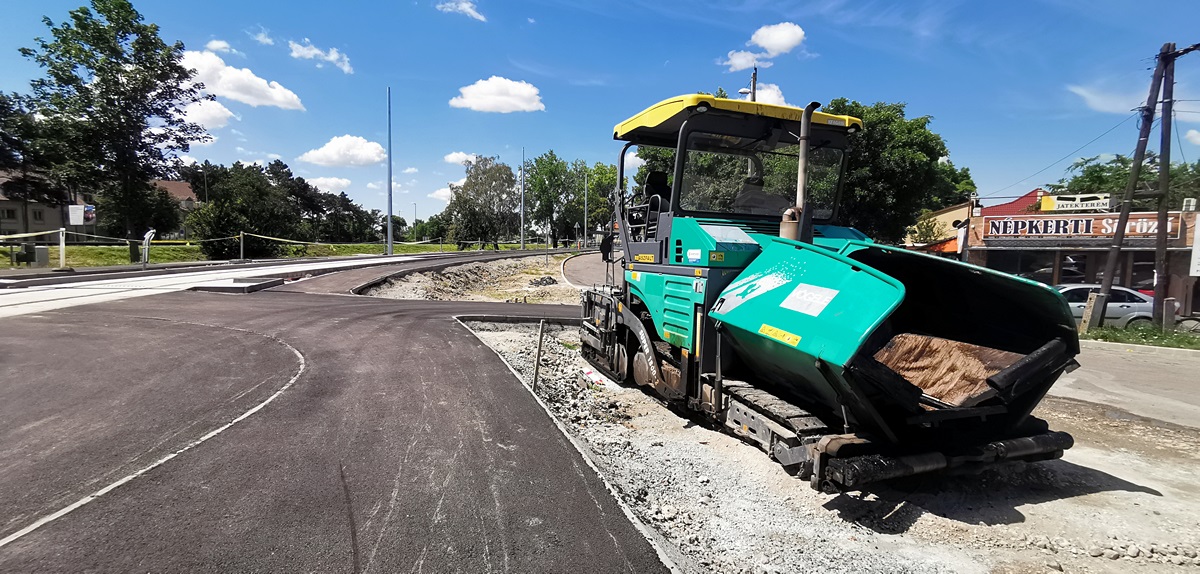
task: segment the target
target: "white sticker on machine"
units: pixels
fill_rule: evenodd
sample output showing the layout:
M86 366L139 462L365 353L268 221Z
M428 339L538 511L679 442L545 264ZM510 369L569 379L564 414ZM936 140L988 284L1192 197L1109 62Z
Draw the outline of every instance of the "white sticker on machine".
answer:
M840 291L823 287L801 283L780 303L781 307L812 316L818 316Z

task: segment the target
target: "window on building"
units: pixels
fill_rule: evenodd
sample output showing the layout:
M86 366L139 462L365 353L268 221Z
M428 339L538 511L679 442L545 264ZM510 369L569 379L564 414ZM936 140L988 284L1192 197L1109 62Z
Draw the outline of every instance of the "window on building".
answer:
M44 222L44 214L43 210L39 209L33 209L32 212L32 221L37 222Z
M0 219L16 220L16 209L0 209Z

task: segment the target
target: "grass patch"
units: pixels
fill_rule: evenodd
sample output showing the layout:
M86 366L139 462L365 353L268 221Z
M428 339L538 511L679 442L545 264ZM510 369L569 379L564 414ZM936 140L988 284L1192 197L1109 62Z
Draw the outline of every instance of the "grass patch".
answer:
M1173 348L1194 349L1200 350L1200 336L1181 332L1163 332L1151 327L1135 327L1124 329L1109 327L1103 327L1081 335L1081 339L1086 339L1128 344L1134 344Z
M560 341L560 344L567 349L572 351L576 351L580 349L580 345L572 342L566 341Z

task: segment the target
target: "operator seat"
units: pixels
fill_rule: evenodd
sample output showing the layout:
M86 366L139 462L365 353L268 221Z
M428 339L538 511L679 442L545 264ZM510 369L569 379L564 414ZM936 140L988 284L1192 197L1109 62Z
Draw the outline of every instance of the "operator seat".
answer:
M643 189L647 201L646 222L646 235L647 239L656 237L658 222L658 216L663 210L664 202L669 210L671 189L667 181L667 174L662 171L650 171L647 176Z

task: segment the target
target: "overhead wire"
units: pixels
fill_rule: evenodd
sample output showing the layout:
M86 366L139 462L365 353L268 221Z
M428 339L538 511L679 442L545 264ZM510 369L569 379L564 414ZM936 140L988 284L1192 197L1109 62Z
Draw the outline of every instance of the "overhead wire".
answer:
M980 194L980 198L992 198L996 197L994 194L1007 190L1040 174L1068 159L1110 133L1123 125L1131 119L1138 116L1139 112L1135 112L1127 116L1115 125L1086 143L1057 160L1034 173L1010 184L1004 187L985 194Z

